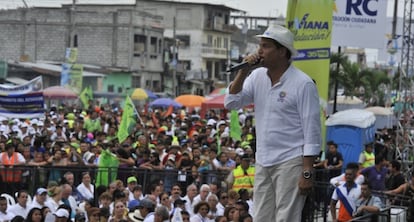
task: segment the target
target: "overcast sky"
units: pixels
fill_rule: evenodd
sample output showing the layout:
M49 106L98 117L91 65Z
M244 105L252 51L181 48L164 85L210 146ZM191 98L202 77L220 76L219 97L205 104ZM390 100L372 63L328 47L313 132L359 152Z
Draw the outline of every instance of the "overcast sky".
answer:
M255 16L270 16L275 17L281 15L285 15L287 6L287 0L173 0L171 1L188 2L196 2L216 4L223 4L227 6L246 11L248 15ZM18 6L23 6L23 1L25 1L29 7L34 5L39 6L57 6L61 3L69 4L72 3L72 0L0 0L0 6L3 8L12 8ZM135 3L135 0L77 0L78 3L104 3L108 4L121 3Z
M254 16L264 16L277 17L281 15L286 16L287 4L288 0L172 0L170 1L189 2L196 2L216 4L223 4L227 6L242 10L247 12L247 15ZM61 3L70 4L72 0L0 0L0 8L12 8L17 6L23 6L23 1L27 3L29 7L34 5L41 6L57 6ZM77 0L78 3L102 3L106 4L123 3L135 3L135 0ZM383 1L387 1L389 6L388 9L388 16L392 16L393 6L395 0L381 0ZM400 0L398 5L399 11L399 16L402 16L402 13L404 5L404 1Z

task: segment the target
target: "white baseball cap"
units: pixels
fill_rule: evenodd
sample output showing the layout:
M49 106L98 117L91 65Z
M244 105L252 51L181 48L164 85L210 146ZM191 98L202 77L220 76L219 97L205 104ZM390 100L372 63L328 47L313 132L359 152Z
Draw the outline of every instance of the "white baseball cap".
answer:
M292 56L296 56L297 55L297 51L294 47L293 45L294 41L294 36L292 32L288 29L282 26L275 23L273 23L266 29L264 33L260 35L256 35L257 38L265 38L272 39L279 43L285 47L291 52Z
M69 218L69 214L68 210L61 208L57 210L54 214L56 217L61 218L66 217L64 218Z

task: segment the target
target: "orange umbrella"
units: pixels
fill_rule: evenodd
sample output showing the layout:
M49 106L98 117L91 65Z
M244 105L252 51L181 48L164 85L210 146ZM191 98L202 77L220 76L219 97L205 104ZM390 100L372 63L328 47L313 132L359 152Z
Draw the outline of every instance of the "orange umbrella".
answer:
M186 95L182 95L175 98L175 101L183 105L183 106L190 107L200 107L203 102L205 101L205 98L201 96L189 94L184 94Z

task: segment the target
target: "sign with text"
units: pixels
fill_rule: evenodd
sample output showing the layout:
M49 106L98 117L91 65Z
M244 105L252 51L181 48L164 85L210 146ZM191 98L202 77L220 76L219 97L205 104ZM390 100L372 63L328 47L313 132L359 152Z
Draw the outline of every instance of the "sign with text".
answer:
M380 49L384 47L384 43L386 32L385 28L386 26L387 0L335 0L334 5L333 14L332 45L339 46L343 46Z
M13 95L18 95L33 92L37 92L43 90L43 86L42 77L40 76L33 79L27 83L25 84L13 86L7 85L0 85L0 95L4 96Z

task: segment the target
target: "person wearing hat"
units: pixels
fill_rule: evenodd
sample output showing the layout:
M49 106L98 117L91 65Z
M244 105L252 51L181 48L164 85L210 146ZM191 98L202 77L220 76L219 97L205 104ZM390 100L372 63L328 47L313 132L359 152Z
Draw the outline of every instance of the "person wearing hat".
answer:
M70 213L69 213L68 209L66 209L62 207L62 208L57 209L53 214L55 217L55 222L67 222L70 217Z
M35 196L32 201L30 207L29 205L29 210L33 208L37 208L42 209L44 207L46 207L45 203L47 199L47 193L48 193L47 189L43 188L38 188L36 191Z
M153 203L150 199L144 198L146 199L141 200L138 206L138 210L139 210L142 217L144 218L143 222L152 222L154 221L154 217L155 203Z
M254 194L255 221L269 221L269 218L276 218L272 221L277 221L283 218L287 221L300 221L306 195L310 194L313 186L313 165L315 157L319 154L321 143L321 131L319 97L315 83L307 74L295 67L292 63L292 57L298 54L293 45L294 41L294 35L288 28L275 24L270 24L263 34L255 36L260 40L258 51L247 56L242 60L249 64L239 70L234 80L229 86L225 98L225 109L238 110L249 104L254 104L256 125L256 154ZM284 181L282 184L277 181Z
M250 162L251 158L248 154L243 154L241 157L241 163L236 168L232 170L232 173L230 173L227 179L227 181L229 188L234 190L238 192L241 189L253 190L255 171L255 167L251 166Z
M130 201L134 199L134 195L133 191L135 187L136 187L138 183L136 182L138 182L136 177L135 176L131 176L127 178L127 189L129 194L128 201Z

